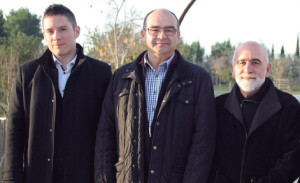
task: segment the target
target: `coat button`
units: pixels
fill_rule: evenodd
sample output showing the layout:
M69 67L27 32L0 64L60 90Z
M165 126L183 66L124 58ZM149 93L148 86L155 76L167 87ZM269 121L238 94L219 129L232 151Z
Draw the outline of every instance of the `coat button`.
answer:
M178 83L178 87L181 87L180 83L179 85Z
M50 133L52 133L52 129L49 129Z
M51 160L51 158L48 158L47 161L50 162Z
M137 116L132 117L135 119L137 119Z
M157 121L156 124L158 126L160 126L160 122Z
M52 99L52 103L54 103L54 99Z
M133 163L132 167L134 168L135 166Z
M153 146L153 150L157 150L157 146Z
M188 104L189 104L189 100L185 100L185 103Z
M156 172L154 170L150 170L150 173L153 174Z

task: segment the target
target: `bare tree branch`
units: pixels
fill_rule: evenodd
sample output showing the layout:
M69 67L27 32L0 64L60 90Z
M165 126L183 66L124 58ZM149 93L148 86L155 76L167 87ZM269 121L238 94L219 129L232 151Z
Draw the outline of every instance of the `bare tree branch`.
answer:
M196 0L191 0L191 1L188 5L184 10L179 19L179 26L180 26L186 14L189 10L193 4Z

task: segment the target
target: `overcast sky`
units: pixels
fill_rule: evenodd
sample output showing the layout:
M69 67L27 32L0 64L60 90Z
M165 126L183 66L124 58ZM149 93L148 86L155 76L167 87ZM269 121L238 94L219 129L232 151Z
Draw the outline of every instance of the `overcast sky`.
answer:
M191 8L181 25L181 35L185 41L189 43L199 40L202 47L204 47L207 55L209 54L211 46L218 42L222 42L230 39L232 43L235 47L238 43L251 40L264 43L267 48L271 49L274 43L275 53L279 53L281 46L284 46L286 53L295 53L297 36L300 32L300 0L197 0ZM1 8L6 16L11 9L17 10L21 7L25 7L29 9L31 13L41 16L47 6L53 3L60 3L70 8L74 13L81 28L81 35L77 42L82 44L85 39L86 29L96 27L94 26L103 27L107 19L106 13L111 9L107 4L108 0L54 0L50 1L32 0L9 0L1 4ZM159 8L164 8L173 11L179 18L184 9L191 0L180 0L176 1L172 0L126 0L126 4L125 8L128 9L133 7L140 12L142 18L150 11Z

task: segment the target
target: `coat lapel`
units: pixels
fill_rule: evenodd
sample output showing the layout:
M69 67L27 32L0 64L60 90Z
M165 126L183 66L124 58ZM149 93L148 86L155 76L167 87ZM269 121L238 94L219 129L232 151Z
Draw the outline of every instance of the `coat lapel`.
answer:
M234 116L244 127L244 124L242 112L239 103L238 98L236 94L236 90L240 88L237 87L237 84L235 84L227 99L224 106L230 113L234 115Z
M267 92L263 98L254 117L251 125L249 131L249 135L252 133L264 123L272 116L281 109L281 105L277 96L275 88L272 82L270 82L270 86Z

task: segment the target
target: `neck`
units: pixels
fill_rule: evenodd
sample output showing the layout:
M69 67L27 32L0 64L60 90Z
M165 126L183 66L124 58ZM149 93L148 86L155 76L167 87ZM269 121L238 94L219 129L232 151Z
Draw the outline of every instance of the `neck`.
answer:
M173 54L173 53L170 55L160 55L150 54L148 51L148 60L152 67L156 70L158 70L158 68L159 64L160 64L169 59Z
M241 93L243 96L243 97L247 99L248 98L254 95L259 91L261 87L258 88L253 91L247 92L246 92L241 89L240 88Z
M67 65L73 60L76 55L76 51L71 54L65 55L67 56L58 56L54 55L56 59L60 62L65 70L67 69Z

